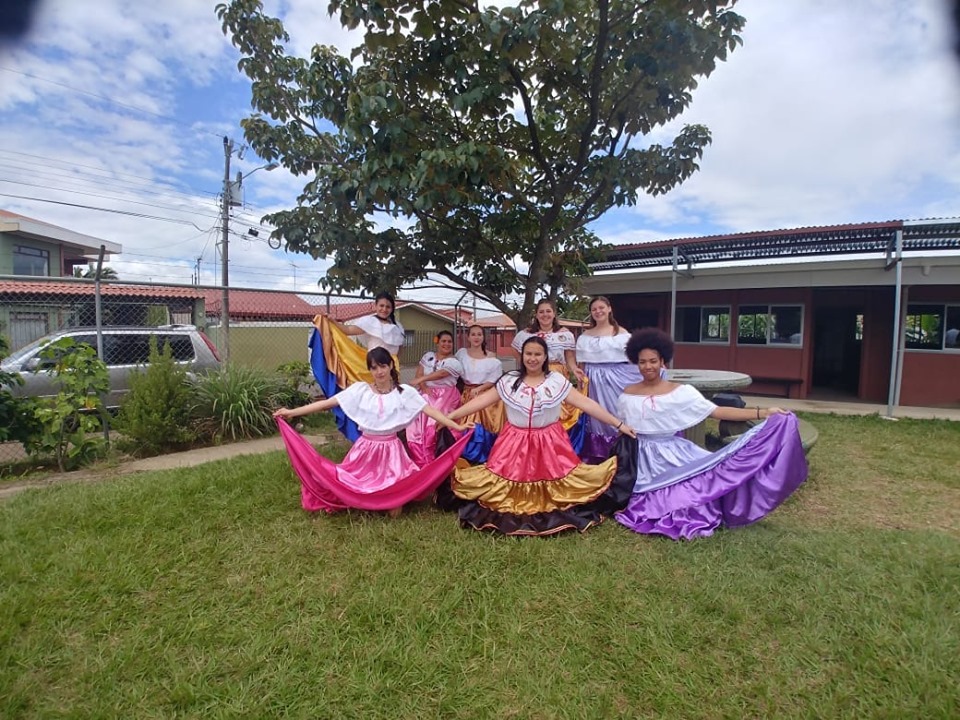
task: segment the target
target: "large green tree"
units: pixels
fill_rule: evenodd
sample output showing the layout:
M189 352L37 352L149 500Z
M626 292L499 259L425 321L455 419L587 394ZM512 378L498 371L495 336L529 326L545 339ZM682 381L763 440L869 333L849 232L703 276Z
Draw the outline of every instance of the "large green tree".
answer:
M588 226L611 207L635 204L640 193L662 194L690 177L711 137L704 125L685 126L669 145L651 144L645 137L688 107L692 91L739 42L744 19L730 9L736 3L687 0L528 0L512 6L484 7L474 0L331 0L329 10L346 27L364 29L363 40L349 59L330 47L315 45L309 58L291 57L284 46L290 41L280 20L265 15L260 0L233 0L216 8L223 30L242 55L238 68L251 79L254 114L242 122L246 140L260 156L308 178L296 208L266 216L289 250L333 260L322 285L341 290L395 288L431 277L486 298L506 313L527 318L540 292L555 298L569 276L583 273L601 245Z

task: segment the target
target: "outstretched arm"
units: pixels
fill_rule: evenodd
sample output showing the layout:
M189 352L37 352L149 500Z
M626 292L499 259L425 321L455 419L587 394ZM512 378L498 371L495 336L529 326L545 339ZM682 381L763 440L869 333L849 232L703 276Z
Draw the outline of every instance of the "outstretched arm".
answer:
M429 381L435 381L443 378L449 375L453 375L453 373L445 369L440 369L425 375L423 373L423 365L418 365L416 377L410 383L412 386L417 387L423 383Z
M471 428L473 424L462 425L455 422L432 406L427 405L423 408L422 412L440 424L450 429L462 432Z
M345 334L349 336L355 336L364 334L365 330L353 325L346 325L331 318L327 317L327 320L336 326ZM313 323L315 327L320 328L320 320L323 315L316 315L314 318Z
M636 433L633 429L593 400L585 396L575 389L571 389L564 401L568 403L600 421L612 426L619 431L631 437L636 437Z
M339 405L338 399L335 395L334 397L316 401L312 403L293 409L285 408L280 408L273 413L273 416L288 419L329 409Z
M499 400L499 395L495 387L482 393L472 400L451 412L448 417L452 420L456 420L470 415L492 405Z
M745 422L745 421L765 419L774 414L786 414L788 411L778 407L764 408L735 408L719 406L711 415L712 418L720 420Z

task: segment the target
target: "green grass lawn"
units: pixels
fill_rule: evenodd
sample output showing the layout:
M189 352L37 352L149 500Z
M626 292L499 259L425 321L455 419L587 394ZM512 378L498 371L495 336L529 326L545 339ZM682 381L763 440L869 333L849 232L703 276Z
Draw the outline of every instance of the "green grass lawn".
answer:
M455 517L421 504L395 521L371 512L309 516L299 508L299 485L282 453L23 493L0 505L0 717L603 718L957 717L960 702L960 423L807 415L820 431L808 482L777 513L751 527L684 544L632 534L611 520L589 533L545 539L503 539L458 529Z

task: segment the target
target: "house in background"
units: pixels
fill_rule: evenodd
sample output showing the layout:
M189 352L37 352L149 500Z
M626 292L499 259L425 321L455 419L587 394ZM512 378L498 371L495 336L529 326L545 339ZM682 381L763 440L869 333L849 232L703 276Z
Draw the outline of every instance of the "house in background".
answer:
M92 280L70 279L58 280L49 279L42 281L0 280L0 332L8 337L12 352L48 334L65 327L92 326L96 324L95 284ZM104 325L157 326L167 324L186 324L204 327L203 295L197 288L170 286L144 286L121 283L102 283L101 288L101 317Z
M960 404L960 346L956 343L960 321L960 220L939 221L898 221L759 232L670 240L611 248L584 283L585 293L609 296L618 321L630 330L651 325L673 333L676 344L674 367L739 371L754 377L749 392L804 398L857 399L894 405L943 406Z
M98 257L101 245L105 250L105 257L122 253L122 245L72 231L44 222L0 209L0 275L47 277L71 277L75 267L88 265Z

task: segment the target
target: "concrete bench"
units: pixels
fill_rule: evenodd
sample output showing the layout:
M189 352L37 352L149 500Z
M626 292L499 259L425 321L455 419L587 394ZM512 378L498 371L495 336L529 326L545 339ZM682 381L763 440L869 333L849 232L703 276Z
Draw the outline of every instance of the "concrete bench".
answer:
M811 449L816 443L818 439L818 430L814 425L807 421L802 419L798 419L798 429L804 453L808 454ZM738 429L741 431L736 434L721 435L721 442L725 445L737 440L745 430L756 424L756 421L749 421L745 423L729 423L728 426L731 430Z
M753 383L757 383L769 385L780 385L783 389L784 397L789 397L791 389L794 385L799 385L803 383L802 379L796 378L769 376L759 376L751 375Z

